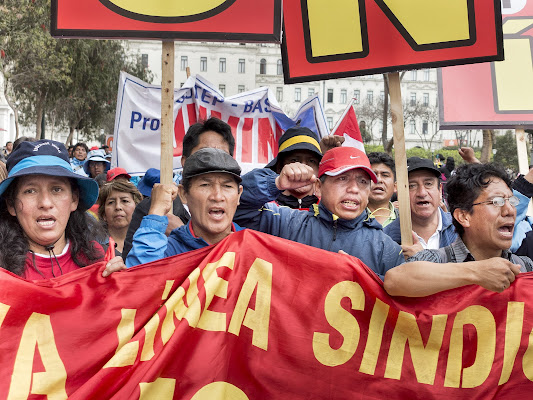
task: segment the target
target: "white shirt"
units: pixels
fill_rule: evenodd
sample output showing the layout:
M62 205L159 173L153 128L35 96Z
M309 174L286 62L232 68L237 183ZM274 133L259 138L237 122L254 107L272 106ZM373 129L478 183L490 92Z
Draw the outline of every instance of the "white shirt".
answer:
M424 249L435 249L435 250L440 248L440 233L442 230L442 218L440 208L438 211L438 225L436 230L426 243L424 239L417 234L418 239L420 243Z

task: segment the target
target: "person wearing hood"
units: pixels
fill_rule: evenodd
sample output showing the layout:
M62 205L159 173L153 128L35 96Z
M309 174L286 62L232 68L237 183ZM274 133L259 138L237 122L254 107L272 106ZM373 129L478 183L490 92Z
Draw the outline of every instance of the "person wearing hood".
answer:
M139 228L133 237L133 245L126 259L126 267L130 267L204 247L219 242L233 232L241 230L232 220L242 192L240 166L234 158L223 150L212 148L203 148L190 155L184 163L182 183L177 187L173 184L167 185L156 184L152 190L151 205L148 215L144 217ZM188 205L191 217L188 223L173 230L167 238L165 234L168 222L167 216L174 198L178 195L183 203Z

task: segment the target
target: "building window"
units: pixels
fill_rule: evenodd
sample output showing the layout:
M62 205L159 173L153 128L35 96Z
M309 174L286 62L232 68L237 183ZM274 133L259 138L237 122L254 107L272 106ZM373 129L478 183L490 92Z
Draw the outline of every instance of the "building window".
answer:
M414 70L412 71L411 72L411 80L416 81L417 79L417 72L418 71Z
M294 95L295 99L295 102L301 102L301 88L295 88L295 97Z
M261 59L260 62L260 72L258 72L262 75L266 74L266 59Z
M283 68L282 61L283 60L279 59L277 61L277 75L282 75L283 73Z
M409 133L411 134L415 134L416 132L416 125L414 120L411 120L410 123Z
M219 72L225 73L226 71L226 58L220 58L219 61Z
M327 117L327 122L328 128L329 130L333 129L333 118L331 117Z
M367 103L371 104L372 102L373 104L373 92L372 90L368 90L367 93Z
M424 81L430 81L430 71L431 70L428 69L424 70Z
M245 59L239 59L238 64L238 73L245 73Z
M423 135L427 135L428 133L428 121L424 121L422 125L422 133Z
M410 96L410 106L415 106L416 104L416 93L411 93Z
M142 54L141 59L142 64L143 68L148 68L148 54Z
M354 102L355 104L359 104L360 102L360 90L356 89L355 91L354 89L353 99L354 97Z
M429 93L423 93L423 105L426 107L430 106L429 105Z
M219 90L221 94L225 96L226 94L226 85L224 84L219 84Z
M276 99L279 101L283 101L283 88L281 87L277 87L276 90Z
M341 104L346 104L347 102L347 90L342 88L340 96L340 100Z
M315 95L315 90L313 88L309 88L308 91L308 97L311 97Z
M207 71L207 57L201 57L200 62L200 71L204 72Z
M238 85L238 93L243 93L245 90L245 86L243 85Z
M385 97L385 93L384 91L380 91L380 99L383 103Z
M188 66L188 56L181 56L181 59L180 70L185 71Z
M333 103L333 89L328 89L327 92L327 103Z

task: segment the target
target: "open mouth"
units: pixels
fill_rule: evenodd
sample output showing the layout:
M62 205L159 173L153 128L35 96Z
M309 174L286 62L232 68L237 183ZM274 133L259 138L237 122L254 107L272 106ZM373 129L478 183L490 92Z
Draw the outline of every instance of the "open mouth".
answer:
M37 224L42 227L49 227L54 225L56 221L55 218L51 217L42 217L38 219L37 220Z
M223 218L225 214L225 210L221 208L213 208L209 210L209 216L213 218L218 220Z
M359 202L357 201L345 200L340 203L346 208L351 209L357 209L359 206Z
M503 225L498 228L498 232L504 236L508 237L512 237L514 228L514 224L506 224L504 225Z

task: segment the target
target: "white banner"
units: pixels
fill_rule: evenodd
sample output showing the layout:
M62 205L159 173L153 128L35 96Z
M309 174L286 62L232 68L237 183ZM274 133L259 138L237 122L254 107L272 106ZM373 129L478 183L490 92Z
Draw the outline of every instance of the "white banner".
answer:
M279 138L284 131L299 122L301 126L305 126L316 132L320 138L329 134L324 113L318 96L314 96L304 101L294 117L290 118L283 112L270 89L264 87L225 98L212 84L202 77L198 75L189 77L182 88L174 90L174 170L181 169L182 140L190 125L213 116L221 119L231 126L236 143L234 156L245 172L258 167L264 167L277 153ZM124 167L131 175L144 174L148 168L160 168L160 141L161 87L148 84L126 73L122 72L120 77L114 135L112 166Z

